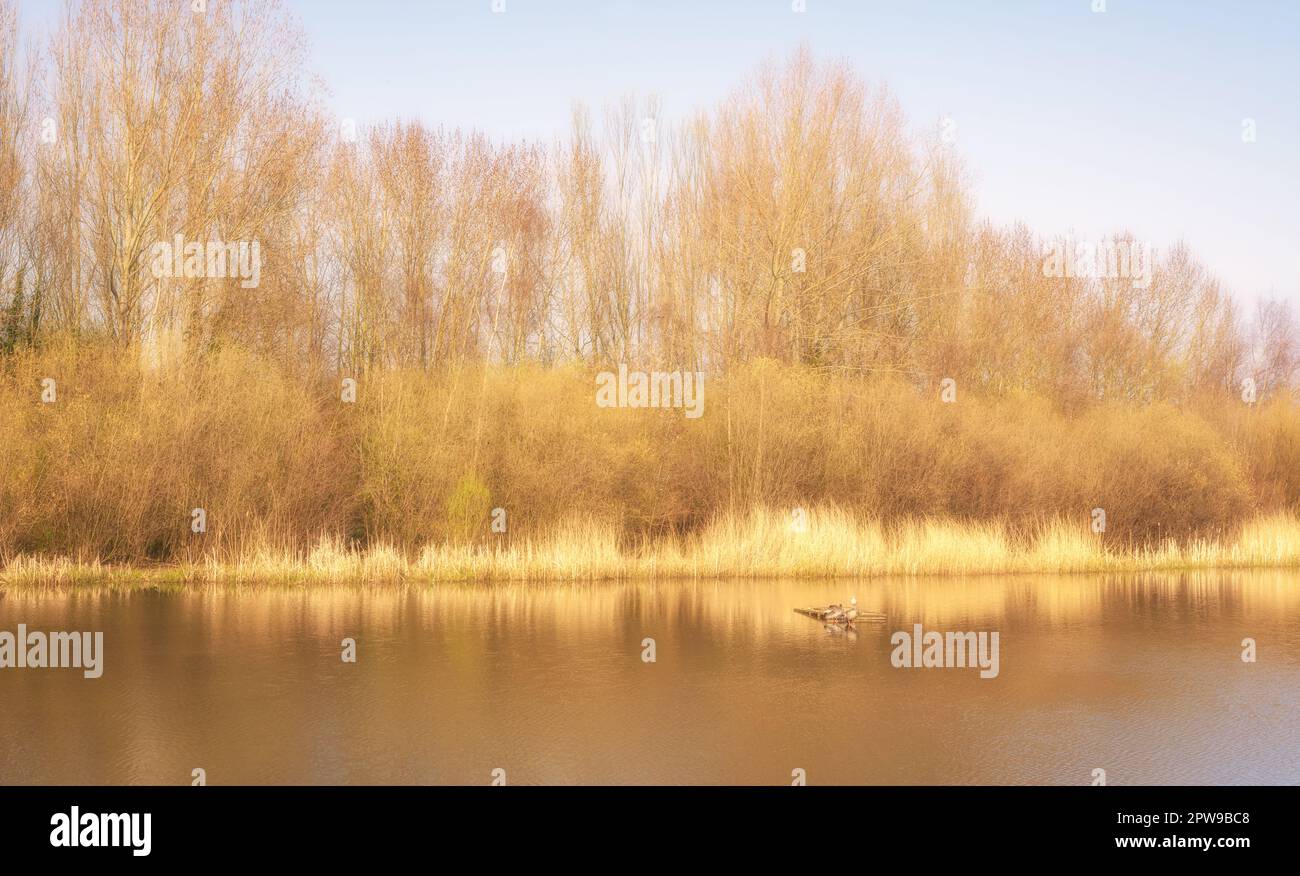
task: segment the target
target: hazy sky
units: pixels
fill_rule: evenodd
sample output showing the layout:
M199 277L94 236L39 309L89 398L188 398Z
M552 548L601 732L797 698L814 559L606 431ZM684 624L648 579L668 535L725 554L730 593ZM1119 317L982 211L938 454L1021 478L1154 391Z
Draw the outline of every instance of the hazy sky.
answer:
M721 99L766 57L780 57L804 42L821 58L847 58L866 79L889 83L918 132L950 117L974 187L979 214L1001 222L1021 220L1043 234L1074 232L1082 237L1125 228L1161 247L1180 237L1245 300L1268 294L1300 302L1300 1L1285 0L1105 0L1106 12L1093 12L1091 0L806 0L806 12L793 12L791 0L598 2L583 0L504 0L505 13L494 13L492 0L287 0L308 30L315 68L332 90L329 101L338 114L364 121L400 116L483 130L497 137L555 138L564 134L575 98L596 108L627 93L661 96L667 120ZM56 0L26 0L29 21L46 19ZM1255 119L1257 142L1242 142L1243 119Z

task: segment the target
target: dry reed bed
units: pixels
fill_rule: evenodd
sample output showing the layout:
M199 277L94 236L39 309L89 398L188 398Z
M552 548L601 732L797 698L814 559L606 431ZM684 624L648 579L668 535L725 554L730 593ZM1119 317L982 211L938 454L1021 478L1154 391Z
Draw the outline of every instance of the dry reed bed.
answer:
M209 555L193 562L143 567L119 566L65 559L15 558L0 569L0 588L219 584L490 583L582 582L642 579L787 578L1135 572L1300 566L1300 518L1287 514L1258 516L1224 539L1203 538L1130 549L1111 547L1084 524L1055 519L1022 536L999 522L909 521L890 526L835 508L809 511L803 529L793 526L790 514L761 508L739 517L724 517L692 537L646 541L633 548L621 547L615 526L573 521L545 535L501 544L434 544L411 556L386 545L358 551L326 538L310 551L260 549L236 556Z

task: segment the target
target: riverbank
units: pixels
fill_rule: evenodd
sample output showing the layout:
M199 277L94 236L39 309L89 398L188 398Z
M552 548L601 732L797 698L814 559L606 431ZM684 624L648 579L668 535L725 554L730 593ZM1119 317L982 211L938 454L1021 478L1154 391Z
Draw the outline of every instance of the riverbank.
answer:
M210 554L190 561L145 566L24 557L13 558L0 569L0 589L80 586L182 586L194 584L511 583L545 583L672 579L853 578L928 576L1092 573L1300 567L1300 518L1286 513L1255 517L1220 538L1205 537L1126 547L1092 531L1090 521L1053 520L1020 532L997 522L911 521L890 525L832 508L788 512L759 509L741 517L724 517L694 535L622 545L614 526L573 522L545 536L498 542L445 543L408 554L387 545L359 551L327 538L303 553L265 547L238 554Z

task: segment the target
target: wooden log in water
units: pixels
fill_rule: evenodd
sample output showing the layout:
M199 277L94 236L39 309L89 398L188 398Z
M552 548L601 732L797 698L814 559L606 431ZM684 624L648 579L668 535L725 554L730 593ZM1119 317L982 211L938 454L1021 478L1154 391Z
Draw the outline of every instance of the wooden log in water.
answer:
M819 608L794 608L795 612L815 619L824 620L829 613L829 609Z
M792 609L797 613L818 620L841 623L848 623L847 619L842 616L829 621L832 611L829 607L819 608L815 607L807 608L796 608ZM859 611L855 621L868 620L882 620L886 617L884 613ZM835 610L841 612L845 610L841 608Z

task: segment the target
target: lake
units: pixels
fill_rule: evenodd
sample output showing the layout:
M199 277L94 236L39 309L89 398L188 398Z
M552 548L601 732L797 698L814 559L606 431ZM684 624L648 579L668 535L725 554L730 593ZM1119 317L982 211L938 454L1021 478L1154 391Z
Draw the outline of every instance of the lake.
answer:
M74 668L0 668L0 784L189 784L197 767L211 784L489 784L499 769L509 784L789 784L798 769L810 784L1089 784L1102 768L1108 784L1300 783L1300 572L1261 571L1172 575L834 581L694 582L574 585L191 589L174 591L15 591L0 594L0 631L103 631L102 677L91 679ZM978 668L895 668L891 636L916 624L927 630L999 632L998 676L982 679ZM791 609L847 600L853 594L865 616L854 631L830 628ZM1256 640L1257 660L1242 662L1244 638ZM355 640L355 663L342 660L344 638Z

